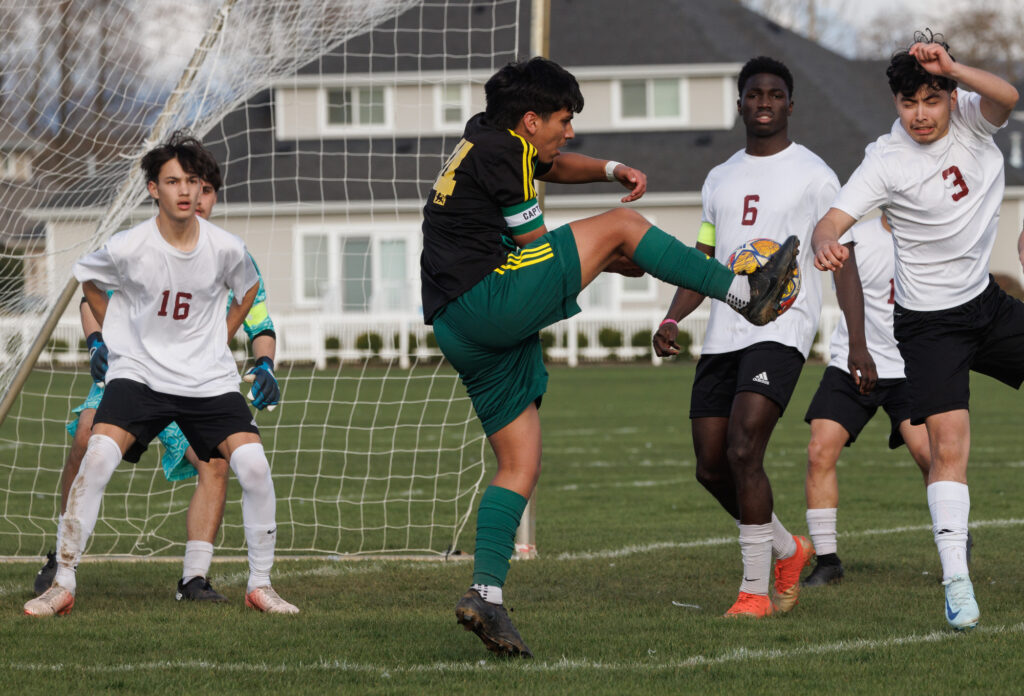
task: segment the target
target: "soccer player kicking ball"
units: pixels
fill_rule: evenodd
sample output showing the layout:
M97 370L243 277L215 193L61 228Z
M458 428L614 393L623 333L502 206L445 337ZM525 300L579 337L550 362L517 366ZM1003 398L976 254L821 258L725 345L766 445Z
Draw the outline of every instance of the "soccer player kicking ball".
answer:
M764 456L771 434L788 403L814 339L821 307L820 275L811 271L812 259L806 244L815 224L838 191L838 179L829 167L812 152L788 138L788 118L793 108L793 81L789 69L777 60L757 56L746 63L738 76L738 112L746 128L746 146L709 173L702 190L703 216L696 249L722 260L748 239L760 237L782 241L787 235L796 233L805 244L800 262L802 290L789 311L769 326L757 327L738 320L722 303L713 303L692 389L690 414L698 480L737 523L744 574L737 598L724 616L763 618L777 611L788 612L798 603L800 573L815 553L808 539L791 534L774 514L771 484L764 469ZM679 289L652 341L658 356L677 355L678 322L704 301L704 292ZM774 554L774 597L769 596Z
M198 482L189 505L186 521L187 536L183 574L175 593L176 600L224 602L228 599L212 588L207 577L214 550L213 543L223 517L229 468L226 460L215 456L208 463L199 459L176 424L172 423L157 435L165 449L160 463L169 482L183 480L198 474ZM71 484L79 470L89 439L96 410L102 398L109 351L103 340L99 324L84 297L80 307L82 325L90 351L90 369L94 382L84 403L75 409L76 418L67 425L72 444L61 475L61 516L65 512ZM246 374L245 379L253 381L252 395L254 407L261 410L279 402L280 389L273 375L273 360L276 348L276 334L265 304L265 289L260 276L260 288L242 326L250 340L256 364ZM208 220L223 182L219 166L210 158L211 169L202 174L200 180L201 192L195 214ZM34 589L37 595L44 593L52 584L57 570L56 553L47 554L47 560L34 579Z
M250 569L246 605L270 613L298 613L298 609L278 596L269 583L276 537L274 489L257 428L238 388L238 372L226 343L250 308L259 288L258 275L242 241L196 215L201 176L212 157L197 140L177 134L145 155L142 162L150 195L158 201L157 216L111 238L103 248L80 259L73 268L94 314L104 327L110 357L104 396L95 414L92 437L69 493L67 509L58 527L57 572L52 587L24 605L24 613L35 616L67 615L74 605L77 564L95 525L103 492L121 458L136 462L152 438L175 420L201 460L218 453L228 460L243 489L242 506ZM225 323L224 307L231 291L241 300L232 305ZM105 290L115 291L108 301Z
M807 525L817 556L816 567L802 582L802 586L820 586L841 582L844 570L837 551L837 527L838 487L836 465L844 446L851 446L878 408L884 408L890 419L889 447L895 449L904 443L921 471L927 486L930 458L928 436L924 425L911 425L908 386L901 357L893 333L894 281L894 254L891 229L884 215L853 226L840 240L856 263L849 263L835 273L836 292L843 315L831 336L831 358L804 418L811 428L806 481Z
M535 192L534 179L563 183L617 181L630 191L621 201L634 201L646 191L646 175L624 164L559 151L573 135L572 118L584 105L576 78L550 60L535 58L502 67L485 85L486 111L473 117L435 182L424 209L421 273L425 321L433 326L439 347L459 373L495 454L499 470L479 502L472 586L456 605L456 618L466 629L474 631L491 651L505 656L533 656L503 609L503 592L517 526L540 473L541 435L538 407L547 383L538 330L580 312L576 299L580 291L605 270L638 275L641 269L660 279L725 300L751 321L764 324L775 318L799 249L796 238L788 239L771 263L752 276L737 276L720 263L676 240L631 210L618 209L547 231Z
M954 62L944 43L926 31L909 49L893 55L887 73L898 116L891 132L867 147L864 159L816 227L813 238L816 267L832 271L844 267L850 252L838 241L857 219L881 205L891 224L896 245L894 332L905 366L911 405L911 422L927 427L931 457L927 495L945 586L944 614L949 624L958 631L975 627L980 616L968 570L966 548L970 502L966 474L970 443L969 402L969 369L986 374L1018 389L1024 379L1024 304L1007 296L990 277L988 269L1004 187L1003 158L992 136L1007 120L1017 102L1019 93L1007 82L991 73ZM958 82L975 91L957 89Z

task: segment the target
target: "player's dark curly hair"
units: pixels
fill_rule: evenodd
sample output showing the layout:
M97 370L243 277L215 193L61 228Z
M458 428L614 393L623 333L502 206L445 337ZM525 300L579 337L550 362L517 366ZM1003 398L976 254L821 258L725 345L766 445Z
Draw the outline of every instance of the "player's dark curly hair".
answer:
M926 71L920 64L914 56L910 55L909 48L894 53L886 72L890 88L894 96L898 94L907 97L913 97L921 87L925 85L939 91L945 90L951 92L957 88L957 82L949 77L934 75ZM922 31L915 32L913 43L938 43L949 53L949 47L942 34L933 34L929 28ZM952 53L949 58L953 59Z
M525 113L532 110L543 118L564 108L573 113L582 112L584 100L577 81L574 76L556 63L541 57L510 63L502 68L489 79L485 85L486 105L485 116L492 126L504 129L514 128Z
M172 159L177 159L184 172L200 177L215 186L215 190L219 190L222 181L218 164L210 152L206 150L200 141L184 130L177 130L170 135L167 140L146 153L141 160L141 167L146 176L147 181L157 182L161 168Z
M743 67L737 79L738 95L742 97L746 82L754 75L767 73L780 77L786 85L790 99L792 99L794 86L792 75L786 65L775 59L764 56L759 56L749 60Z

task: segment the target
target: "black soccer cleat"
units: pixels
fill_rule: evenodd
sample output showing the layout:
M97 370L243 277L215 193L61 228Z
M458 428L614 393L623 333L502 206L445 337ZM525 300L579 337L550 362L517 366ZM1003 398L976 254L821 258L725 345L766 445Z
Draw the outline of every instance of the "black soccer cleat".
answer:
M214 590L207 579L203 577L194 577L187 583L183 584L181 580L179 579L175 596L176 601L180 601L184 600L206 602L221 603L229 601L226 597Z
M46 592L52 585L56 574L57 568L56 555L54 550L46 554L47 561L37 574L34 581L34 587L35 595L39 596Z
M503 657L515 657L532 658L533 654L523 641L502 605L493 604L485 601L476 590L470 589L462 597L456 605L455 612L458 622L467 630L473 631L483 642L489 651Z
M805 587L815 587L841 583L844 576L844 570L841 564L826 564L818 563L814 569L800 584Z
M762 326L776 319L779 315L782 298L797 266L797 257L799 250L799 241L796 236L790 235L764 265L748 275L750 288L750 299L747 305L737 311L749 321L758 326Z

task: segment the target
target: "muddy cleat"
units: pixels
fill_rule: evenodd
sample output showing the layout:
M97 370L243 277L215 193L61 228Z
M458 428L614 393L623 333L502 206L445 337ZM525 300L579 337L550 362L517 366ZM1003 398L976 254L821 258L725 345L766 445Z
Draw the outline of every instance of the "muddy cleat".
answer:
M500 656L532 658L533 654L523 641L503 606L486 602L476 590L470 589L462 597L456 605L455 612L458 622L467 630L473 631L483 642L488 650Z
M950 626L959 631L974 629L979 621L979 609L974 594L972 582L967 575L957 575L943 582L945 589L945 615Z
M54 550L46 554L47 561L37 574L34 581L34 591L37 596L44 594L50 587L53 583L57 569L56 555Z
M73 593L58 585L53 585L39 596L25 603L23 612L27 615L36 617L59 616L67 615L73 608L75 600Z
M299 614L299 609L295 606L281 598L271 586L265 586L254 589L245 596L245 603L247 607L259 610L265 613L276 614Z
M807 578L801 581L801 586L806 587L815 587L841 583L844 576L844 570L841 564L823 564L819 562Z
M766 595L757 595L744 592L740 592L737 600L723 616L727 618L744 617L758 618L758 619L770 616L775 612L776 608L770 598Z
M799 239L791 234L763 266L749 274L750 296L749 303L737 311L749 321L758 326L762 326L776 319L780 315L781 299L786 292L794 271L797 267L797 257L799 250Z
M194 577L187 583L183 584L181 580L178 581L175 600L180 601L184 600L219 603L228 602L227 598L214 590L207 579L202 577Z
M806 537L793 535L797 548L796 552L789 558L776 560L774 570L774 602L779 612L789 612L797 603L800 587L800 575L804 567L810 564L811 560L814 556L814 550L812 544Z

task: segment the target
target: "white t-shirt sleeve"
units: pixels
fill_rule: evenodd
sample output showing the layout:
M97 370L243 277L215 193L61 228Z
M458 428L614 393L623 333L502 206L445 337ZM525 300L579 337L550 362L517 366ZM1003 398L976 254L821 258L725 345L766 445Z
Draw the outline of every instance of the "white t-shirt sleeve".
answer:
M242 246L240 257L236 259L233 265L227 269L226 283L233 292L236 303L240 303L248 291L259 282L259 275L251 258L246 249Z
M703 185L701 194L702 198L702 222L706 222L715 225L716 223L713 207L712 184L710 175L705 181Z
M981 94L958 89L957 107L963 123L973 132L985 137L990 137L1000 130L1006 124L995 125L988 121L981 112Z
M121 286L121 276L114 259L107 245L80 258L73 267L73 274L79 282L92 282L102 290L118 290Z
M890 192L883 161L876 142L867 146L864 159L844 186L840 189L831 206L840 210L858 220L875 208L883 207L890 201Z

